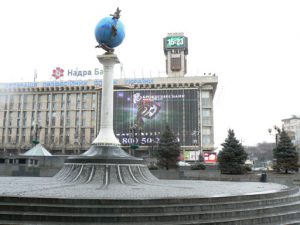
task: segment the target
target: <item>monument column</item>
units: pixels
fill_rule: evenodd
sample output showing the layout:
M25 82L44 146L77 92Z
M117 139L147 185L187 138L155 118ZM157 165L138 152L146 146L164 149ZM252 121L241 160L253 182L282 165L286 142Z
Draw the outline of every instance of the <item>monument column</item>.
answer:
M157 178L152 175L149 171L145 161L141 158L137 158L130 155L121 148L121 144L114 134L113 125L113 99L114 95L113 88L113 73L115 64L120 63L118 58L114 51L113 47L119 46L125 36L122 23L118 20L120 11L118 7L112 17L106 17L100 21L96 28L96 38L100 47L107 51L105 53L96 57L103 66L104 70L102 85L101 110L100 130L98 135L88 150L82 154L68 157L65 161L64 166L56 176L58 180L69 183L96 183L101 187L106 187L110 184L138 184L157 181Z
M104 146L120 146L120 143L114 134L113 127L113 99L114 95L113 90L113 77L114 65L120 63L118 58L116 54L110 53L105 53L105 54L97 56L98 60L103 66L104 70L104 74L102 84L101 110L101 114L100 131L98 135L94 141L93 140L93 145Z

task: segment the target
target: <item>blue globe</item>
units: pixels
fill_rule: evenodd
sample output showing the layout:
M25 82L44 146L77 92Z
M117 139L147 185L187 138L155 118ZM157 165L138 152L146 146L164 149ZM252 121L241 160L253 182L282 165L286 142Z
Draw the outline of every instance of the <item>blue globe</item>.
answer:
M110 48L114 48L120 45L124 39L125 35L124 26L122 22L118 19L116 19L112 17L104 17L96 26L95 31L95 35L96 39L99 44L99 46L105 45L109 47Z

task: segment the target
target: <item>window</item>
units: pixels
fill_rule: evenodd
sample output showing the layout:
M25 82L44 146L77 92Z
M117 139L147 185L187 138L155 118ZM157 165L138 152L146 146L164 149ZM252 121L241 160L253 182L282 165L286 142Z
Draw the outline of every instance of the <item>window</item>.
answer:
M67 94L67 95L66 99L67 97L66 103L66 108L69 109L70 109L71 103L71 94Z
M92 109L95 109L96 107L96 95L94 92L92 95Z
M9 113L9 126L12 126L13 117L13 113Z
M79 143L78 136L78 129L75 129L74 137L74 141L75 143Z
M51 143L49 144L53 144L54 143L55 129L53 128L51 128Z
M58 108L58 103L57 102L53 102L52 105L52 110L57 110Z
M60 126L63 126L64 124L64 111L61 111L60 120Z
M31 113L31 125L34 125L35 123L35 113L33 110Z
M202 120L204 126L211 126L211 118L209 117L203 117Z
M66 113L66 125L64 126L69 127L71 122L70 116L70 112L68 110Z
M76 111L76 115L75 126L78 127L79 126L79 122L80 116L79 111Z
M21 127L21 113L19 110L17 118L17 126L20 127Z
M211 110L209 109L203 109L202 112L202 116L205 117L210 117L211 115Z
M43 96L39 95L38 95L37 99L38 97L37 102L37 109L40 110L41 108L42 102L41 101L41 97Z
M64 135L62 127L60 130L60 138L59 143L63 143L65 141L63 139Z
M9 109L12 109L14 104L14 97L12 96L10 96Z
M211 128L207 127L209 128L203 128L202 131L203 135L210 135L211 133Z
M90 143L92 143L95 138L95 131L93 127L91 130L90 128Z
M66 99L66 95L64 93L62 96L61 109L64 110L65 106Z
M85 136L85 129L81 129L81 143L84 144L86 143Z
M211 137L207 135L203 135L202 140L204 145L210 145L211 143Z
M80 109L80 102L81 104L80 99L80 94L76 94L76 108L79 109Z
M51 121L51 126L55 126L56 114L56 112L52 112Z
M88 107L88 99L90 95L85 93L85 94L82 95L82 107L83 109L87 109Z
M65 140L65 144L69 144L70 142L70 129L68 128L66 129Z
M45 144L48 144L49 140L48 142L49 139L48 134L48 128L45 128L45 137L44 141L45 139Z
M202 91L202 98L209 98L209 92L207 91Z
M50 110L51 106L51 95L50 93L47 97L47 109Z
M26 127L27 123L27 115L26 114L28 113L23 111L23 127Z
M87 114L88 112L87 111L83 111L82 113L81 124L83 126L87 126Z
M93 126L94 128L96 121L96 119L95 114L96 116L95 111L92 111L91 114L91 126Z
M211 107L212 103L211 105L210 93L207 91L202 91L202 106L205 107Z

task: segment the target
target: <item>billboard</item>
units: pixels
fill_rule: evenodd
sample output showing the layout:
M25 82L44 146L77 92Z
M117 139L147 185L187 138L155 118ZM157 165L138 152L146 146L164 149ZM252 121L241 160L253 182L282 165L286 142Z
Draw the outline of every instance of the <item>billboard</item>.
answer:
M217 161L217 153L211 152L206 152L208 153L204 153L204 162L207 163L216 163Z
M159 139L164 130L166 125L169 125L171 129L175 134L181 146L182 145L193 145L198 138L196 135L198 128L198 103L197 99L198 93L198 89L173 89L159 90L119 90L114 92L114 129L116 136L122 145L129 145L133 144L146 145L151 145L159 142Z
M188 151L184 151L184 160L187 161L198 161L199 159L200 152L199 150L195 151L196 150L192 150Z

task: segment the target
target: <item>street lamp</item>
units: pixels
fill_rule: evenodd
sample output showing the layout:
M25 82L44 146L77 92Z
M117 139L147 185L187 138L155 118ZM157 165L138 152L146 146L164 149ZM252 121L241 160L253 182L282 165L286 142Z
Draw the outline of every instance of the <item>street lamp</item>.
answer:
M142 128L138 127L135 123L133 126L129 128L129 131L131 135L133 138L133 142L130 146L130 150L131 150L130 154L134 156L135 156L135 150L139 148L140 141L140 137L142 130ZM137 142L136 139L136 133L137 135Z
M278 144L278 139L281 132L281 129L275 125L274 127L275 133L276 134L272 134L272 130L270 127L268 130L269 134L275 137L275 144L277 148Z
M38 132L42 129L42 126L38 125L38 123L33 122L35 123L31 126L34 131L34 140L31 142L35 145L36 145L40 143L37 136L38 136Z
M272 130L270 127L268 130L269 134L275 137L275 145L277 149L278 145L278 139L281 132L281 129L275 125L274 127L275 133L276 134L272 134ZM273 159L273 160L275 164L277 163L277 159Z
M200 151L199 152L199 159L201 154L202 154L201 149L199 145L199 139L200 131L196 130L195 129L192 133L192 134L194 137L193 141L193 145L196 147L194 151L195 151L194 154L195 152L195 156L194 160L196 164L197 156L196 158L197 153L196 149L198 145Z

